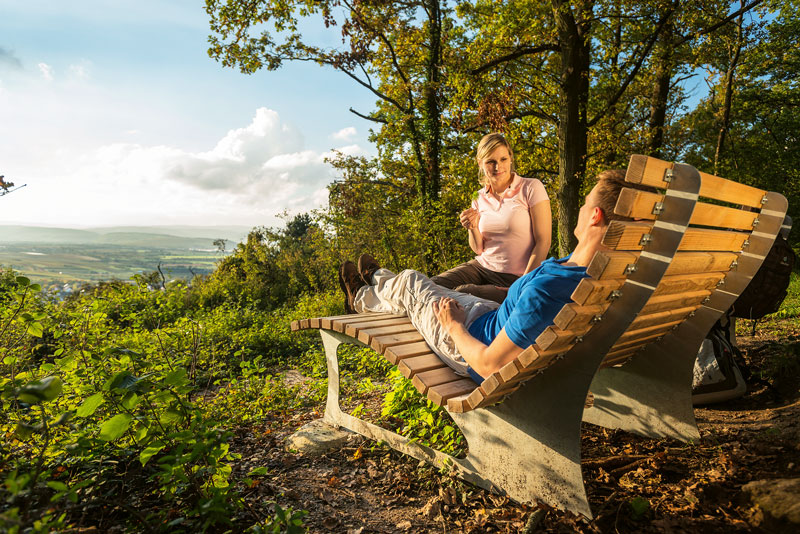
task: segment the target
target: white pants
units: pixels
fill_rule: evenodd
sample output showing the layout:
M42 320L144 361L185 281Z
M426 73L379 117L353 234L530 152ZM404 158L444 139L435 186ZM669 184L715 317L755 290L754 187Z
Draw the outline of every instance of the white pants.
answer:
M460 375L468 376L466 363L457 350L451 338L439 322L431 305L445 296L457 301L466 311L467 315L465 323L467 327L480 316L499 307L498 303L471 295L450 290L437 285L426 276L416 271L406 269L397 275L386 269L378 269L373 276L373 285L361 287L354 298L354 309L358 312L381 312L401 314L407 314L412 323L435 353Z

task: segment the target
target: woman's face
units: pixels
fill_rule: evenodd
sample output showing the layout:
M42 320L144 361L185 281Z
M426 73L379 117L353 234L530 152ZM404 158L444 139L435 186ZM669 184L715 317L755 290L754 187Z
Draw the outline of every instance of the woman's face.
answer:
M511 165L512 161L511 156L508 150L505 146L500 145L491 152L488 157L482 160L480 166L492 185L505 185L507 181L510 181L511 175Z

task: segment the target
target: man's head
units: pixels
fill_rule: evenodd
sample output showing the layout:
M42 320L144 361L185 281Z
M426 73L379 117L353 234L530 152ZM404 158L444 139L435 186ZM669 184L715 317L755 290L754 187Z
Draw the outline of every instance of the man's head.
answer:
M616 169L603 171L597 175L595 185L586 197L584 204L579 213L578 223L575 230L576 238L583 239L580 234L584 234L589 228L595 227L604 231L606 226L613 220L631 220L630 218L616 214L614 210L622 189L626 187L656 192L653 188L625 181L625 170Z

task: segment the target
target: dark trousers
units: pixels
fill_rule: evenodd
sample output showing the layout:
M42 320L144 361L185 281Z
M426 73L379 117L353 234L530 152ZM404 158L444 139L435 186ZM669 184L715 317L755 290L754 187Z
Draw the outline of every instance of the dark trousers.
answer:
M477 260L474 259L459 265L441 274L431 277L432 281L440 286L460 292L470 294L500 303L505 299L508 287L519 278L516 274L500 273L489 270L480 264Z

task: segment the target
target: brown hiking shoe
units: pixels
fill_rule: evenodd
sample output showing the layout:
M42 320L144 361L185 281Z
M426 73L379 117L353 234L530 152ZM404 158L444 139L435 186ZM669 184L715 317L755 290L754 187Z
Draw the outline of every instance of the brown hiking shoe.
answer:
M377 270L381 268L376 260L371 255L364 253L358 259L358 271L363 281L368 285L373 285L372 277Z
M345 310L347 314L357 313L353 306L355 296L359 288L365 285L359 274L358 269L354 263L349 260L342 263L339 270L339 279L340 285L345 295Z

